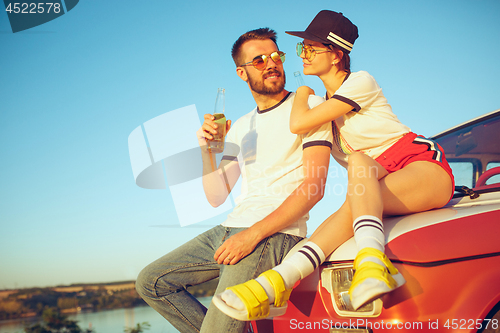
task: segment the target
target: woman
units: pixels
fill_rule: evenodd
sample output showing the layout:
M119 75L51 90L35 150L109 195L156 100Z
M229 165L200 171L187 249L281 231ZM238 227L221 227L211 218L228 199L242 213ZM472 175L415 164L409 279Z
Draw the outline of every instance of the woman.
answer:
M354 235L358 250L354 263L355 274L349 292L352 306L356 309L404 284L405 280L384 254L385 240L382 221L383 216L408 214L440 207L446 204L453 194L454 179L439 145L412 132L396 118L375 79L364 71L351 73L349 54L358 35L358 28L340 13L324 10L317 15L304 32L286 32L304 39L297 44L297 54L303 59L305 75L315 75L321 79L327 91L325 102L312 109L307 104L308 97L315 92L306 85L297 89L290 121L291 132L299 134L304 133L327 122L331 122L336 144L331 151L334 158L348 170L348 187L346 200L339 210L322 223L302 248L273 269L265 272L256 279L230 288L220 295L214 296L214 303L225 313L239 320L254 320L284 314L289 295L295 283L311 273L340 245Z

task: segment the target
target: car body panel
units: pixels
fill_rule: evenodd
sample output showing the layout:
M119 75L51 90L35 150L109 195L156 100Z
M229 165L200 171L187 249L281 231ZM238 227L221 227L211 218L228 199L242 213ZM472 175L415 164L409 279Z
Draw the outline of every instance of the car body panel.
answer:
M500 210L500 192L482 194L481 200L472 201L469 197L452 199L452 202L443 208L410 215L388 218L384 220L384 228L386 236L386 249L392 249L392 242L403 236L402 240L398 240L395 244L410 242L414 231L435 225L445 223L452 223L465 218ZM391 250L385 252L391 260L396 260L401 259L418 262L425 262L451 259L446 257L444 250L436 251L438 253L431 253L427 252L426 256L418 258L417 253L413 253L410 246L404 254L405 258L400 258L404 253L393 254ZM356 246L353 237L343 244L328 257L326 261L334 262L348 260L353 260L357 252ZM493 246L491 244L498 243L496 247L500 252L500 242L492 242L490 244L483 244L482 246ZM460 234L464 233L457 227L449 228L456 231L455 234ZM474 229L470 232L479 233L482 231ZM437 228L440 230L444 228L446 233L447 226ZM429 237L434 238L431 231ZM443 237L443 241L447 238ZM492 235L485 235L493 237Z
M405 332L475 332L476 318L484 318L488 313L500 300L500 271L500 256L486 257L475 261L467 260L451 262L430 267L395 263L408 282L396 292L390 293L383 297L383 312L378 318L344 318L337 315L333 307L330 293L321 286L320 274L318 270L296 285L289 301L287 315L269 320L258 321L257 332L328 332L329 327L365 327L372 328L372 332L381 332L390 329L398 329L398 325L403 325L399 328ZM454 318L459 325L456 330L445 327L447 323L443 318L450 319L449 326ZM444 289L441 284L436 284L436 278L446 281ZM481 272L477 272L477 263L481 263ZM469 287L463 288L466 283ZM474 323L471 329L472 319Z
M455 163L458 171L463 164L470 175L471 190L456 183L460 192L443 208L404 216L384 218L384 228L386 239L386 254L406 279L406 284L381 298L383 304L381 313L376 318L362 317L361 313L351 312L352 316L339 316L333 305L333 296L323 285L321 279L332 276L328 271L351 265L357 253L357 248L353 238L338 247L315 272L296 284L290 298L286 315L252 323L256 332L329 332L334 333L361 332L356 330L366 328L365 332L385 332L392 329L407 332L477 332L493 315L498 329L500 312L500 109L433 136L443 148L450 164Z

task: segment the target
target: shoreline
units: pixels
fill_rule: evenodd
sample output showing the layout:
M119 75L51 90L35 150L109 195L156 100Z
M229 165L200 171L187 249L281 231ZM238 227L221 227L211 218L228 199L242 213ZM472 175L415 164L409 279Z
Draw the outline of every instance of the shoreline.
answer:
M60 311L60 313L66 316L72 316L80 314L96 313L110 311L126 309L132 309L142 307L146 307L150 305L145 304L140 305L136 305L131 307L122 307L102 309L98 310L86 309L81 310L69 309L65 309ZM41 320L43 316L38 315L34 312L28 314L24 314L19 317L7 319L0 319L0 325L7 322L12 321L21 321L25 319L31 321ZM205 297L211 297L210 295Z
M76 312L65 314L69 317L75 317L81 314L88 314L115 311L140 308L151 307L145 303L144 305L139 305L132 307L126 307L110 309L95 310L84 310ZM29 317L23 317L1 320L0 321L0 327L4 326L8 326L10 324L19 324L25 321L34 323L42 320L42 316L31 316ZM211 296L203 296L198 298L203 304L203 301L207 301L213 297Z
M123 281L121 282L90 284L74 284L67 286L60 286L44 288L31 288L12 290L6 290L0 291L0 322L11 320L30 320L41 316L44 310L50 308L54 309L61 314L65 316L82 313L138 307L139 306L147 306L143 299L138 295L135 289L135 281ZM199 298L207 296L212 296L218 282L218 278L196 286L188 286L188 291L195 297Z

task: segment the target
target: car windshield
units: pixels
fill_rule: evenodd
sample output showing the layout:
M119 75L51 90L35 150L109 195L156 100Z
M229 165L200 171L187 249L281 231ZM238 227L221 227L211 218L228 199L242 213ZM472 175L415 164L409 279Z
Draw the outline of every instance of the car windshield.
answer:
M444 150L447 159L453 171L455 179L455 186L467 186L468 188L483 189L500 189L500 110L480 118L437 135L433 139L439 143Z

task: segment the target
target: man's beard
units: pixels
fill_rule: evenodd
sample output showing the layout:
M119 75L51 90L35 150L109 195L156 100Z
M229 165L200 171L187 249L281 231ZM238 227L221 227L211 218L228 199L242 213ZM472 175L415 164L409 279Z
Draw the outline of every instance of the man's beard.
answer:
M248 75L249 83L251 90L262 95L274 95L278 94L282 92L285 86L286 80L285 74L280 72L276 70L271 70L267 72L263 76L259 76L258 79L254 79ZM269 85L265 85L265 78L269 76L273 76L274 75L278 75L281 80L273 82Z

